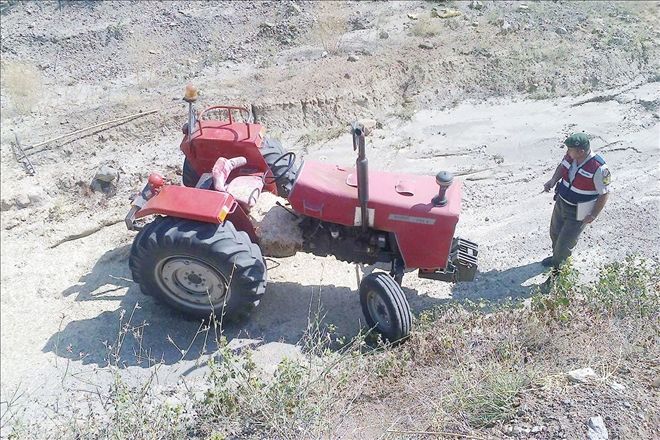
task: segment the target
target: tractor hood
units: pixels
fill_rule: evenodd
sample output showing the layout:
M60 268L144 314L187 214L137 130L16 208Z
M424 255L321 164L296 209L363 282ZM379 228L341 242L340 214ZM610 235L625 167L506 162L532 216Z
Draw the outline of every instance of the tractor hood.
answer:
M374 229L394 233L407 267L437 268L445 266L461 207L461 181L454 181L446 191L447 205L435 206L431 200L438 194L439 188L433 176L402 174L377 171L369 171L369 200L367 205L369 212L369 226ZM329 222L350 226L360 226L361 220L355 169L313 161L304 161L289 197L290 205L299 213Z

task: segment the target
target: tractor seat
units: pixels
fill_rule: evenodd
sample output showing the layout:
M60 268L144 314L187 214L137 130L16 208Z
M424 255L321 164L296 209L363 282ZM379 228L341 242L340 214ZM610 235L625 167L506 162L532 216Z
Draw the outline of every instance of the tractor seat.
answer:
M261 177L248 175L249 176L236 176L226 187L226 191L232 195L243 209L245 212L249 212L251 208L255 205L260 195L263 188L263 181Z

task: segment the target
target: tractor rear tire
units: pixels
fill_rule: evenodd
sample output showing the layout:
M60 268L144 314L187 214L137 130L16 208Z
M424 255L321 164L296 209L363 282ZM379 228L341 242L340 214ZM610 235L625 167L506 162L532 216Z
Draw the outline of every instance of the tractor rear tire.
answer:
M139 284L142 292L192 317L199 319L208 319L214 316L218 319L224 314L228 318L239 318L257 304L264 294L267 281L266 267L259 247L253 244L245 232L239 231L228 221L221 225L193 221L172 217L158 217L142 229L133 242L129 263L134 281Z
M286 174L276 182L277 189L279 197L287 198L292 189L296 174L296 167L294 163L293 168L286 172L287 165L286 161L280 161L279 163L275 163L285 152L280 141L275 139L268 138L264 138L263 144L261 148L261 152L273 175L278 176L284 173Z
M408 302L402 289L389 274L382 272L376 272L363 277L359 288L362 311L370 328L374 328L378 332L388 341L395 342L407 337L410 333L412 322L412 316Z
M182 172L182 182L184 186L189 187L195 187L199 181L200 175L193 169L191 164L187 158L184 161Z

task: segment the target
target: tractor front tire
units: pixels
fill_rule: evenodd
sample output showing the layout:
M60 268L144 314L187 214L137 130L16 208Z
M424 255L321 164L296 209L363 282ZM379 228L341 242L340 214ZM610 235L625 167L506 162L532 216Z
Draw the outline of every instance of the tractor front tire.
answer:
M361 306L368 325L380 333L387 341L395 342L407 337L410 333L412 321L412 316L408 302L402 289L389 274L382 272L368 274L362 279L359 289Z
M199 222L171 217L158 217L142 229L133 242L129 263L134 281L138 283L143 293L154 296L158 300L192 317L199 319L208 319L214 316L219 320L223 314L228 318L239 318L260 301L264 293L267 280L266 268L259 247L253 244L245 232L237 231L230 221L221 225Z
M182 172L182 182L184 186L189 187L195 187L200 179L200 175L193 169L191 164L187 158L184 161Z

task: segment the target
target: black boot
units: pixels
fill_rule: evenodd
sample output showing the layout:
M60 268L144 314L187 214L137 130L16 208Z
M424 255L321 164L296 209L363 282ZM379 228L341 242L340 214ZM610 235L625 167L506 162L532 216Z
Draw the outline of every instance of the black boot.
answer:
M553 267L549 274L548 278L539 286L539 289L541 293L549 293L553 290L552 289L554 286L556 279L559 275L559 269Z

